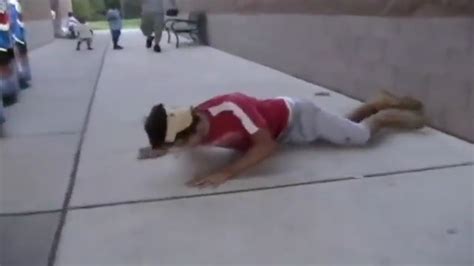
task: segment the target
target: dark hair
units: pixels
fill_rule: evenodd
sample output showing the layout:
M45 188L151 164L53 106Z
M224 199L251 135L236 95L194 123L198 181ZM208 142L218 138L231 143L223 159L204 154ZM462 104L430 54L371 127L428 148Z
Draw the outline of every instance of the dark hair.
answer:
M144 127L149 139L150 144L153 148L157 148L165 144L165 140L167 128L167 114L163 104L160 104L155 106L151 109L150 113L146 119ZM199 121L199 117L193 113L193 121L191 125L177 134L176 140L186 139L196 132L196 128Z
M167 125L167 116L166 111L163 105L164 104L160 104L155 106L151 109L150 113L146 119L144 127L149 139L150 145L154 148L160 147L164 143L166 135Z
M73 12L68 12L68 17L69 17L73 16Z

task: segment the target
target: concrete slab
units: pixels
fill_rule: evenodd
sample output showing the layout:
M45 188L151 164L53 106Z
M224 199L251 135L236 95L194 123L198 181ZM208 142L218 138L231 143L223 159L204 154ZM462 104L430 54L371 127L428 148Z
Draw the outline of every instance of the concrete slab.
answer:
M95 51L75 52L75 41L65 40L58 40L51 44L33 51L30 56L33 77L32 88L22 92L19 103L6 109L7 122L3 126L3 135L7 137L13 136L42 134L64 132L79 132L82 127L88 104L101 66L101 62L105 47L109 39L104 35L99 35L95 40Z
M220 151L205 152L201 151L147 162L136 162L137 148L148 144L142 128L142 118L155 103L164 102L170 105L184 105L195 104L218 94L239 91L260 97L270 97L284 95L312 99L324 108L342 114L356 106L359 102L333 92L330 97L316 97L313 93L327 90L268 68L207 47L185 47L177 50L169 45L163 44L164 53L156 54L143 48L144 40L140 33L132 32L124 36L127 49L119 53L109 52L100 81L84 145L72 205L77 206L153 198L162 198L213 192L214 190L201 191L187 188L183 185L187 179L210 172L231 159L233 155ZM330 147L325 145L287 150L238 180L229 183L216 190L220 192L337 178L440 166L473 161L473 145L430 129L419 132L390 135L381 139L371 147L363 149ZM130 65L131 57L136 64Z
M68 184L73 163L74 155L77 149L79 137L76 133L71 135L54 135L0 139L0 160L2 164L0 171L1 181L0 210L0 214L9 213L27 212L48 210L61 208Z
M335 265L348 264L373 265L470 265L474 262L472 257L474 228L472 196L474 192L473 176L474 166L405 174L386 177L365 179L225 195L73 211L69 214L58 255L57 265L127 265L149 264L160 265L183 264L203 265L246 264L284 264L288 265L307 264Z
M0 217L0 265L7 266L17 265L34 266L46 265L50 249L55 231L58 225L59 218L59 214L46 214L40 215L14 217Z

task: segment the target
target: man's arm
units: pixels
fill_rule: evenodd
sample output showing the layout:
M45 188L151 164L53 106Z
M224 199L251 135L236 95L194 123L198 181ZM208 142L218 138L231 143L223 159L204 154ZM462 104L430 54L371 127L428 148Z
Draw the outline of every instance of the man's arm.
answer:
M137 158L138 160L142 160L155 159L166 155L167 153L168 155L168 150L166 149L154 149L150 147L143 147L145 148L140 148L138 152L138 156Z
M257 165L275 153L278 147L277 142L272 137L269 131L265 129L261 129L252 136L253 145L242 157L220 171L212 175L199 179L195 179L189 182L188 185L193 186L202 187L213 186L215 187Z
M191 147L176 147L164 148L154 149L150 147L139 148L137 159L140 160L156 159L172 153L179 153L191 149Z

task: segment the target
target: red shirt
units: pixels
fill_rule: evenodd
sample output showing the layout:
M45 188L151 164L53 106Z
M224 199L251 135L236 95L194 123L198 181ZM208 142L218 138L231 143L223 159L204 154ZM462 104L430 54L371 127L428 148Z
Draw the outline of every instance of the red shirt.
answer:
M203 144L245 151L252 145L251 135L255 134L258 130L263 129L268 130L275 140L285 130L288 124L290 113L289 108L285 100L280 98L261 100L239 93L235 93L215 97L199 105L196 109L206 114L209 120L210 126L208 135Z

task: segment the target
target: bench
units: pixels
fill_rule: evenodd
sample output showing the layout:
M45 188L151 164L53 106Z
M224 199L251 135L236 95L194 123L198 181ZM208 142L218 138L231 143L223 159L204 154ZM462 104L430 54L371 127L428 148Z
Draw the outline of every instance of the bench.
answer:
M202 43L203 39L202 36L204 24L204 20L205 16L201 13L192 13L189 15L189 19L175 18L170 18L165 21L165 29L168 35L168 43L170 43L172 33L176 39L176 48L179 48L180 42L179 35L185 34L189 36L195 43Z

